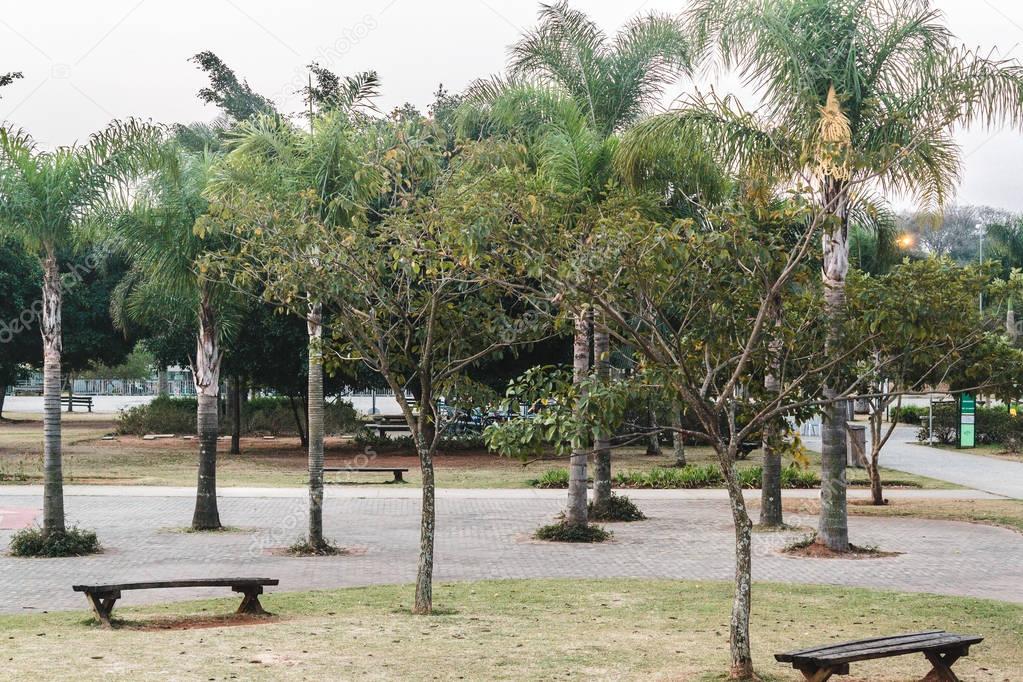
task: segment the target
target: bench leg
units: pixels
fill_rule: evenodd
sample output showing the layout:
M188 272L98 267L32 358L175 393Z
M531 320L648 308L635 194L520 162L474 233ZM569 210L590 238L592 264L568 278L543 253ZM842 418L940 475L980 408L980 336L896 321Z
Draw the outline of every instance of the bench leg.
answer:
M834 675L849 675L849 668L848 663L834 667L814 668L798 668L807 682L824 682L830 679Z
M399 470L394 470L394 483L403 483L404 481L403 476L403 472Z
M243 588L231 588L237 592L243 592L244 595L242 601L235 613L241 614L258 615L271 615L263 609L259 601L258 595L263 592L261 587L245 587Z
M948 652L943 654L936 652L924 652L925 657L932 665L932 669L922 680L922 682L961 682L950 667L963 655L958 652Z
M118 596L87 593L86 595L94 613L102 626L107 628L111 627L110 615Z

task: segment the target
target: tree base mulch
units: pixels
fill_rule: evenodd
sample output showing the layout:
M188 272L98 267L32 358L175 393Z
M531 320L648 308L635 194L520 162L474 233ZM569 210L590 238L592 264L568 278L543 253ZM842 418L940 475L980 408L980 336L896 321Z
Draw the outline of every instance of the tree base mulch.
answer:
M561 521L556 523L544 526L536 530L533 535L533 539L546 541L577 543L598 543L608 541L613 537L613 533L599 526L591 525L570 525Z
M306 540L302 540L284 549L283 555L287 556L302 557L319 557L340 556L347 555L351 553L348 548L337 546L327 541L318 545L311 544Z
M862 547L850 544L847 551L837 551L817 542L817 534L813 534L803 539L795 542L782 549L781 553L790 556L819 559L872 559L889 558L901 555L901 552L886 552L874 547Z
M595 521L616 522L632 522L646 520L647 516L626 496L612 493L607 505L596 506L592 500L588 505L588 518Z
M32 557L57 558L77 557L100 553L104 551L94 531L80 529L75 525L63 531L49 533L38 527L27 528L15 533L10 542L10 556L27 558Z

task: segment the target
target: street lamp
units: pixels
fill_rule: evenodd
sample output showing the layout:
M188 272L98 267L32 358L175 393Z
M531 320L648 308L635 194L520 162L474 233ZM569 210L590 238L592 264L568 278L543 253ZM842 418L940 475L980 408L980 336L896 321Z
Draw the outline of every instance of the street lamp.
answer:
M983 267L983 250L985 230L985 226L982 222L975 225L975 231L979 238L979 264ZM979 311L983 314L983 291L979 295Z

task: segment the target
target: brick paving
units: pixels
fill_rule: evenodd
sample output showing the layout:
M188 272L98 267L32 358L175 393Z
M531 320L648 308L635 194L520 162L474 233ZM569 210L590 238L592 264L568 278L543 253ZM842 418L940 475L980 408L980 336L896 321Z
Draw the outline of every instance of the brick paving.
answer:
M266 496L235 489L221 499L221 520L239 531L215 534L181 533L191 518L192 500L180 490L142 489L76 494L72 487L65 500L69 521L97 530L107 552L97 556L67 559L17 559L0 554L0 612L17 613L86 608L84 599L69 588L75 583L204 577L252 576L281 578L280 591L411 582L415 575L418 539L418 491L409 488L331 489L324 513L327 536L354 551L345 557L295 558L275 555L270 550L290 544L302 536L307 507L301 490L293 489ZM719 497L676 495L636 496L651 520L635 524L609 524L616 536L613 542L601 545L564 545L530 541L529 532L554 517L563 503L562 491L443 491L438 501L436 576L437 582L511 578L566 577L631 577L730 580L732 576L732 530L727 504ZM1023 534L999 528L957 522L852 517L850 521L854 543L905 553L893 558L870 560L811 560L779 556L777 550L800 533L756 535L754 569L756 580L833 584L984 597L1023 604ZM135 592L125 596L125 603L134 604L228 594L228 590L173 590ZM39 509L39 497L7 488L0 497L4 509ZM813 526L816 518L790 516L788 521ZM0 545L6 545L13 531L0 529Z

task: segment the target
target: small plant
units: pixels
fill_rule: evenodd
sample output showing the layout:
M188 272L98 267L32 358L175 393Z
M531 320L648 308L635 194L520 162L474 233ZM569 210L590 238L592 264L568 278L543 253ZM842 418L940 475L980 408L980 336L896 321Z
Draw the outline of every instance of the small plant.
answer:
M559 468L545 471L538 479L534 479L530 481L530 486L538 488L567 488L569 484L569 473L567 469Z
M564 520L556 523L544 526L536 530L533 537L538 540L542 540L558 542L585 543L596 543L608 541L613 534L599 526L591 525L569 525Z
M325 539L321 545L313 545L306 538L293 544L287 548L286 553L291 556L336 556L344 554L346 550L344 548L334 545Z
M612 494L607 504L598 508L592 500L588 506L588 515L590 519L600 521L608 521L633 522L647 519L643 512L626 496Z
M52 558L82 556L101 552L102 548L94 531L80 529L75 525L62 532L47 532L37 527L29 528L16 532L10 542L11 555L17 557L45 557Z

